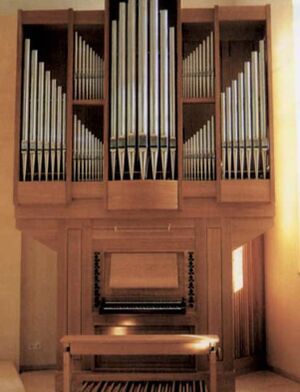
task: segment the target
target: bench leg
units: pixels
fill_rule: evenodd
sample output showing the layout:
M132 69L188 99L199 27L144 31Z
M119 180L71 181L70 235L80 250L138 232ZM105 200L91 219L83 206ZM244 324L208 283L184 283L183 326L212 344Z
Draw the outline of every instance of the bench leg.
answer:
M63 392L71 392L71 387L72 369L72 359L70 353L69 348L66 348L63 354Z
M209 361L210 379L210 384L209 391L212 392L217 392L217 367L216 354L216 350L214 349L213 348L210 352L209 357Z

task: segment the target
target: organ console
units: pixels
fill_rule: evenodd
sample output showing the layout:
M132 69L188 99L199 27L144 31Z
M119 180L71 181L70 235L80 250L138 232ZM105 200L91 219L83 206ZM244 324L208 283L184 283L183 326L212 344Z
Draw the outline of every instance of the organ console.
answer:
M219 7L189 10L181 8L181 1L149 0L105 0L105 11L20 11L18 62L17 137L15 196L17 226L58 252L58 338L64 335L109 335L118 330L128 334L215 334L219 336L223 354L220 358L219 375L224 392L234 392L234 366L232 329L232 284L231 251L271 227L274 213L274 194L270 33L270 7ZM209 390L207 359L188 354L179 358L171 354L164 357L104 356L99 354L81 362L82 368L90 371L88 379L80 378L78 391L141 392L197 392ZM264 324L251 319L247 325L239 325L250 334L247 361L254 360L263 344L263 333L254 331ZM58 367L63 366L60 346L57 350ZM138 379L132 378L132 369L143 372ZM98 378L109 372L106 380ZM56 390L61 391L59 378Z

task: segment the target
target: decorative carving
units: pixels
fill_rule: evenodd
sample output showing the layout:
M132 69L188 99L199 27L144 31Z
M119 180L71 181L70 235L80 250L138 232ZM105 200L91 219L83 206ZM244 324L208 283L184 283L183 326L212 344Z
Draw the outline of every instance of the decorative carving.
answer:
M195 306L195 265L194 252L190 251L189 253L188 251L188 261L187 265L188 269L188 275L187 273L188 278L187 297L187 303L190 308L194 308Z

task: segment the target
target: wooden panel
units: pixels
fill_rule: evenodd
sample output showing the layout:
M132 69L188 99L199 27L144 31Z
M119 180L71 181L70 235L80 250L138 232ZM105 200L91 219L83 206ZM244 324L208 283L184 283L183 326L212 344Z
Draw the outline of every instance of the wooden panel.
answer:
M261 21L266 20L266 6L247 6L223 7L223 6L219 8L219 15L220 21Z
M60 370L62 367L62 348L60 343L59 345L59 339L67 333L68 333L67 310L68 306L67 300L67 289L68 285L67 280L68 272L67 266L66 247L66 243L67 239L66 232L61 226L57 234L58 241L58 250L57 273L57 336L58 340L57 345L57 365Z
M216 197L216 182L214 181L182 181L182 186L183 198L209 198Z
M136 181L114 181L108 182L108 209L113 210L157 210L155 209L164 210L174 210L178 208L178 185L177 181L146 181L138 180Z
M69 11L67 10L51 10L44 11L41 10L37 11L23 11L22 14L22 23L25 24L48 24L46 25L55 24L68 24L68 15Z
M264 219L260 218L252 219L247 219L233 219L231 224L232 230L232 249L234 249L245 244L249 241L257 237L265 232L272 227L273 223L273 219Z
M179 270L177 254L175 253L112 253L110 263L110 271L108 279L108 285L110 289L130 289L150 290L157 289L178 289L179 285Z
M21 127L21 97L22 75L22 50L23 46L22 44L23 40L22 17L22 11L18 11L18 20L17 53L16 76L16 91L15 106L16 104L15 113L15 122L14 155L14 180L13 199L16 206L18 201L17 194L17 186L19 177L20 159L19 148L20 150L20 143L21 135L20 137Z
M232 300L233 292L232 288L233 284L232 273L232 268L231 229L231 219L224 219L222 222L222 290L221 294L222 296L222 312L223 334L223 362L224 370L231 371L233 370L233 325Z
M222 233L221 228L215 227L207 227L207 255L208 277L208 332L210 333L217 334L222 340Z
M77 229L69 229L67 233L67 254L68 276L68 334L81 334L81 259L82 253L81 230Z
M18 204L23 205L57 205L66 203L66 182L23 182L19 181L17 184L17 200Z
M92 283L94 280L94 273L93 266L94 266L92 250L92 236L91 223L88 221L83 229L82 238L83 243L82 244L83 251L82 252L82 286L81 290L82 306L82 334L90 334L94 333L94 328L92 315L93 303L94 287Z
M220 67L221 63L220 56L220 33L219 10L219 6L215 6L214 21L214 37L215 35L214 44L214 55L215 77L215 97L220 97L221 89L221 71ZM215 108L215 138L216 160L216 170L217 192L217 197L219 201L220 195L220 190L221 168L221 132L219 131L221 128L221 122L220 118L221 116L220 109L220 105L216 103Z
M72 171L73 149L73 109L72 105L73 91L73 76L74 42L74 14L73 10L69 10L68 19L69 24L68 27L68 46L67 69L67 97L66 104L67 108L66 117L66 193L67 201L70 202L71 200Z
M93 240L93 249L96 250L102 249L106 251L116 252L121 250L125 252L132 252L136 251L141 252L150 252L154 250L163 252L171 250L175 252L182 251L188 249L193 249L194 243L194 238L187 239L180 241L176 238L168 240L156 238L150 237L147 239L141 239L137 241L133 239L134 237L125 239L121 239L117 241L117 243L115 239Z
M104 11L99 11L94 10L90 11L75 11L74 14L74 24L78 25L83 24L93 24L104 25Z
M104 183L100 182L76 182L78 183L73 182L72 185L72 198L75 199L99 199L104 198Z
M200 9L194 8L189 9L187 8L181 10L181 22L184 23L195 23L212 22L214 18L214 11L211 7L206 9L204 8Z
M221 180L221 189L220 202L245 202L249 203L266 202L271 202L271 187L270 180Z

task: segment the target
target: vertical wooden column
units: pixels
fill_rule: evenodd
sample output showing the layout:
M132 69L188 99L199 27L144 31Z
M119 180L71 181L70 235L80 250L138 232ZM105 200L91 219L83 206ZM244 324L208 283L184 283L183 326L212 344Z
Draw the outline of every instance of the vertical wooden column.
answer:
M93 303L93 284L94 280L92 245L92 230L90 221L87 221L83 228L82 239L82 300L82 333L87 334L94 334L93 321L92 315Z
M58 369L62 369L63 363L63 357L62 346L60 343L61 338L68 333L68 329L67 310L68 306L67 299L67 294L68 284L67 279L68 270L66 254L67 232L64 227L64 223L60 222L60 227L57 234L58 242L57 274L57 363Z
M73 58L74 36L74 14L71 8L68 15L68 52L67 75L67 102L66 106L67 110L66 119L66 198L67 202L71 202L72 196L72 167L73 145Z
M182 190L183 168L183 111L182 76L182 31L181 8L181 0L177 0L177 24L176 29L177 33L176 37L177 41L176 49L177 48L177 105L177 157L178 179L178 203L179 209L182 208Z
M82 273L81 269L82 247L82 230L77 228L67 229L67 255L68 283L68 307L67 311L68 319L68 334L81 334L81 310L82 306L81 299L81 283Z
M22 93L21 95L22 77L22 52L23 44L22 46L23 39L22 16L22 12L20 9L18 12L18 18L17 22L18 26L17 45L17 67L16 78L17 76L16 85L16 98L15 121L15 143L14 154L15 152L14 161L14 185L13 194L14 204L16 205L18 204L17 191L17 186L20 176L19 170L21 158L20 143L21 135L20 137L21 127L21 101Z
M220 345L223 346L222 315L222 231L221 227L215 226L211 226L210 223L207 227L207 257L208 279L208 333L218 335L220 339Z
M215 5L214 14L214 56L215 78L215 115L215 137L216 165L216 169L217 195L220 200L220 192L221 170L221 153L222 149L221 142L221 110L220 105L221 83L221 71L220 48L220 30L219 11L219 7Z
M207 241L206 224L205 220L200 220L200 219L195 222L196 223L195 232L195 247L196 275L195 273L197 299L196 304L197 326L198 328L196 332L199 334L208 334L208 325L207 321L208 313L207 292L208 288L208 281L207 276L208 276L206 252L207 246Z
M110 151L109 146L110 142L109 131L110 123L109 119L110 113L110 13L109 0L105 0L105 6L104 29L104 98L104 115L103 144L104 151L103 168L103 180L105 184L105 196L107 201L107 189L109 177L110 157Z
M232 257L231 224L231 219L224 219L222 222L222 244L223 242L222 251L222 290L221 294L222 298L222 305L223 343L223 361L224 371L233 371L233 360L234 356L233 341L233 300Z

